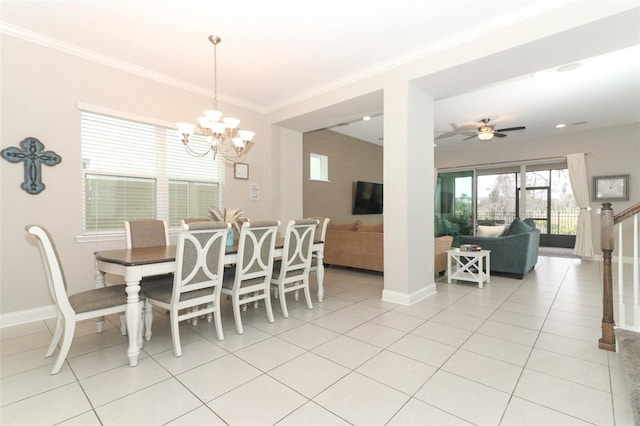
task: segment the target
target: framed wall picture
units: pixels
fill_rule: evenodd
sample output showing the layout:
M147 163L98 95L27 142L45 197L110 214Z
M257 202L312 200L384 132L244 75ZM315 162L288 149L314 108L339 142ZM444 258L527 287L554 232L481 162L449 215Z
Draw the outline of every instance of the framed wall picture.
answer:
M245 179L245 180L249 178L249 165L245 163L240 163L236 162L235 164L234 162L234 178L237 179Z
M629 200L629 175L616 175L612 176L593 176L593 201L622 201Z

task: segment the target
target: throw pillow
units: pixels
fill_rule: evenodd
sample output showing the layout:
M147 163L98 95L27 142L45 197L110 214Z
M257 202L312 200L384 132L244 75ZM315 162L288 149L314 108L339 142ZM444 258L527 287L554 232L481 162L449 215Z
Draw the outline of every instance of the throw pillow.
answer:
M506 225L497 225L493 226L487 225L477 225L477 236L482 237L498 237L502 235L505 229Z
M515 219L509 226L507 230L505 231L503 235L506 236L519 234L527 232L530 232L533 228L523 221L519 219Z

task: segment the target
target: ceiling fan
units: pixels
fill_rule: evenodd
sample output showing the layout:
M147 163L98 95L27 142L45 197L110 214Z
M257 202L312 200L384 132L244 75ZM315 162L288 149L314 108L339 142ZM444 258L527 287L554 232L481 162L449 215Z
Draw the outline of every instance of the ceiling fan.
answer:
M488 117L479 121L479 123L482 123L482 126L478 127L476 134L468 137L463 140L467 140L476 137L480 140L485 142L490 140L494 137L504 137L508 135L502 132L521 130L525 130L525 126L511 127L512 128L495 129L495 126L488 124L490 120Z

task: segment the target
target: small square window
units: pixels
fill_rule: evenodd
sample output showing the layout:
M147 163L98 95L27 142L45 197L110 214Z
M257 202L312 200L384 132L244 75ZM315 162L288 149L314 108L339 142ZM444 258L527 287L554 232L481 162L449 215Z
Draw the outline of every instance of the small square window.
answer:
M320 154L310 153L310 172L309 179L312 180L325 181L329 181L328 176L328 156Z

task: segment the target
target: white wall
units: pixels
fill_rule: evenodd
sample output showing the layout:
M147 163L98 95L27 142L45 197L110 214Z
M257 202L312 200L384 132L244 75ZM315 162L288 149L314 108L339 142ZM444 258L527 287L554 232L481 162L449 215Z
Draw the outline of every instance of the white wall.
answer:
M592 194L592 177L596 176L626 174L630 174L630 200L623 202L613 202L614 214L640 202L640 124L636 123L627 125L563 135L559 135L523 145L509 141L509 137L487 143L469 143L465 150L436 152L435 165L438 169L468 166L488 163L518 161L530 159L567 156L567 154L580 152L591 153L586 159L587 172L589 176L590 193ZM594 252L598 255L602 254L600 247L600 218L595 211L602 206L599 202L591 202ZM626 237L623 252L625 256L631 256L632 250L631 239ZM623 227L624 235L632 235L632 225L628 220ZM616 233L615 247L619 246Z
M49 149L62 156L62 162L54 167L43 166L42 174L46 189L38 195L30 195L20 188L24 173L23 165L0 160L0 314L52 305L46 284L43 266L37 246L24 230L25 224L36 223L47 227L55 239L72 293L93 287L94 277L94 251L124 247L124 240L95 243L78 243L75 238L81 234L83 195L81 189L80 116L77 104L84 103L146 117L162 122L192 121L211 105L211 98L180 89L8 36L3 35L1 57L2 148L16 146L26 137L36 137ZM281 218L273 201L271 130L264 114L221 103L220 107L225 114L240 117L243 126L256 131L255 143L245 160L250 166L250 180L233 180L231 167L227 167L227 181L224 196L226 206L242 208L250 218ZM261 201L249 201L249 186L252 181L261 185ZM302 208L302 198L293 193L289 202Z

